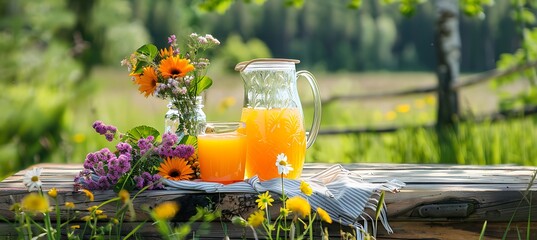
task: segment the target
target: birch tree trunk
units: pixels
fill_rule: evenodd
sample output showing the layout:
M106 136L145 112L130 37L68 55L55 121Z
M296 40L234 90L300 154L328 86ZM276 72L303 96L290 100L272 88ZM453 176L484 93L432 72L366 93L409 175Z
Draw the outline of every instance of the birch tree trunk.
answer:
M449 126L453 126L458 119L459 112L458 93L450 88L457 80L459 74L460 62L460 55L461 43L459 29L459 9L458 0L436 0L437 9L436 36L435 35L437 58L438 62L436 72L439 81L438 88L438 100L437 127Z
M458 93L450 88L456 83L459 73L461 44L458 18L459 16L459 9L458 0L436 0L437 14L435 43L437 55L437 67L436 72L438 80L438 101L437 124L437 133L440 150L440 159L441 163L457 163L456 147L458 131L457 124L459 113Z

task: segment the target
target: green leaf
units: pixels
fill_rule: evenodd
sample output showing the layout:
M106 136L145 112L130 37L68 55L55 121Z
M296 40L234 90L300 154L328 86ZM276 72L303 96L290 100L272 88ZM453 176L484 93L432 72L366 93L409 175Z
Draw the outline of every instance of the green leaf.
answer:
M196 82L189 87L191 88L189 91L194 94L197 95L201 94L202 92L212 86L212 79L206 76L202 77L204 78L198 78Z
M114 186L114 187L113 191L117 193L123 189L130 191L134 190L135 186L135 183L133 179L129 177L131 175L129 174L127 175L123 175Z
M181 144L191 145L197 148L197 137L189 135L185 135L179 142Z
M198 6L199 9L204 11L211 12L215 11L222 14L226 12L234 1L232 0L206 0L201 2Z
M150 64L144 61L138 61L134 69L133 73L137 74L141 74L143 72L143 68L149 65Z
M381 211L383 207L384 203L385 192L383 191L382 191L378 202L376 211L375 216L375 220L378 220L379 216L380 218Z
M348 8L353 9L359 9L362 5L362 0L350 0L347 6Z
M155 58L157 56L158 52L158 50L156 46L152 44L145 44L136 50L137 53L142 54L149 57L151 60Z
M128 143L132 145L137 143L139 139L143 138L147 138L148 136L152 136L156 139L160 134L155 128L149 126L141 125L143 126L138 126L130 130L125 134L121 140Z
M487 221L485 221L482 228L479 238L479 240L483 240L484 238L485 231L487 226Z

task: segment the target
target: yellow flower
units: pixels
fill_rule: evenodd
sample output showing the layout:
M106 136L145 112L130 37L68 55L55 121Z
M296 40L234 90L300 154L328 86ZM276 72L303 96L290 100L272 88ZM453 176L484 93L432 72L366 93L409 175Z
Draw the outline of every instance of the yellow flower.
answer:
M23 198L21 203L22 209L23 211L28 212L35 213L39 212L44 213L49 211L49 204L48 199L41 195L36 193L30 193L30 194Z
M111 220L109 221L113 222L111 223L115 225L119 224L119 220L116 218L111 218Z
M65 207L68 209L74 209L75 208L75 204L72 202L65 202Z
M308 201L305 199L299 196L289 198L286 202L286 205L289 210L304 217L309 215L311 211L311 207Z
M160 164L159 171L159 175L167 179L176 181L181 180L190 180L194 172L191 167L184 158L173 157L175 158L169 158Z
M57 197L57 189L54 187L50 189L47 193L50 197L55 198Z
M195 69L188 59L182 59L178 56L171 56L165 59L163 59L160 63L159 70L161 74L165 79L172 78L185 77L187 73Z
M85 193L86 197L91 201L94 201L94 196L92 192L86 189L81 189L81 191Z
M128 203L126 202L130 201L130 195L128 191L124 189L122 189L119 193L118 195L121 200L124 203Z
M425 102L430 105L434 105L436 102L436 97L432 95L428 95L425 99Z
M300 186L300 188L301 192L308 196L311 196L313 192L312 189L308 183L304 181L301 181Z
M157 87L157 74L153 68L154 67L144 67L143 70L143 74L135 76L135 83L139 85L139 89L140 93L144 93L144 96L147 97L150 95L153 95Z
M80 225L73 225L69 227L74 230L75 229L80 229Z
M85 216L80 219L83 221L88 222L92 220L92 217L88 215L89 216Z
M415 100L414 105L417 107L415 108L421 109L425 107L426 103L427 102L423 99L419 99Z
M249 216L247 221L251 226L256 227L262 224L265 220L265 214L263 210L257 210L257 211L253 213Z
M410 111L410 105L408 104L401 104L396 107L396 111L400 113L406 113Z
M153 209L152 214L153 218L157 220L169 220L173 218L179 210L179 206L176 202L168 201L169 202L164 202L158 205Z
M272 206L272 202L274 202L274 201L268 191L264 192L266 193L260 194L259 193L258 198L256 201L258 204L258 208L262 210L268 207L268 206Z
M281 207L280 210L280 216L286 217L288 216L290 211L288 210L290 209L284 208Z
M101 215L105 212L103 210L97 209L95 211L96 216L97 215Z
M330 224L332 223L332 220L328 213L323 209L319 207L318 206L317 211L318 214L321 219L322 220Z
M73 138L72 138L75 143L80 143L84 142L86 138L84 134L80 133L78 133L74 135Z
M107 217L107 215L105 214L99 214L101 215L97 215L97 219L106 219Z
M160 49L160 56L163 60L164 59L168 57L173 55L174 51L172 47L173 46L169 46L169 48L166 48Z
M392 111L390 111L386 113L385 116L386 120L390 121L394 120L397 116L396 112Z

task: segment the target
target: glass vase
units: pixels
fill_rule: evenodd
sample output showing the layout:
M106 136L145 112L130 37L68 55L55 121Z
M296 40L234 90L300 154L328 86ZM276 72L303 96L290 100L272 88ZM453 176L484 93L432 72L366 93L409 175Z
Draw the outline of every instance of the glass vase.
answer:
M206 116L203 110L203 99L201 96L197 96L193 99L171 100L168 106L168 111L165 115L165 132L175 132L180 140L187 136L196 136L204 129L206 122Z

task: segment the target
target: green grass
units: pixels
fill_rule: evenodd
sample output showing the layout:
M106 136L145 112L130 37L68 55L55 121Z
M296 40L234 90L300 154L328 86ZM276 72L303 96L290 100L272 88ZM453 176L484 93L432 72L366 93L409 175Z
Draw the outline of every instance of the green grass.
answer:
M446 161L462 164L508 164L535 165L537 161L537 147L536 123L534 117L495 123L467 123L460 125L458 134L451 133L449 137L455 149L447 156L441 152L436 133L433 129L415 128L402 129L396 132L383 134L374 134L319 136L316 142L307 152L307 162L349 163L353 162L410 163L442 163ZM124 69L97 68L90 76L90 97L79 99L68 106L70 110L65 116L65 125L62 134L64 141L59 149L54 151L50 161L76 163L82 163L87 153L106 147L114 148L115 143L110 143L93 131L91 125L96 119L114 125L124 132L138 125L150 125L162 132L167 101L152 97L144 98L130 81ZM435 95L416 95L406 97L340 102L323 105L321 129L357 127L412 126L435 123ZM338 94L354 94L391 91L435 84L434 74L424 73L373 73L359 74L337 73L335 74L316 74L323 98ZM207 91L205 109L209 121L239 121L242 106L243 84L238 74L232 73L222 74L217 72L211 74L214 81L213 87ZM470 112L477 115L486 112L495 111L495 95L485 84L463 90L460 95L463 112ZM10 159L16 159L16 153L9 143L0 149L0 165L9 167L0 168L0 178L21 169L9 168ZM306 82L299 81L299 92L306 107L312 98ZM311 123L312 108L305 107L306 127Z

